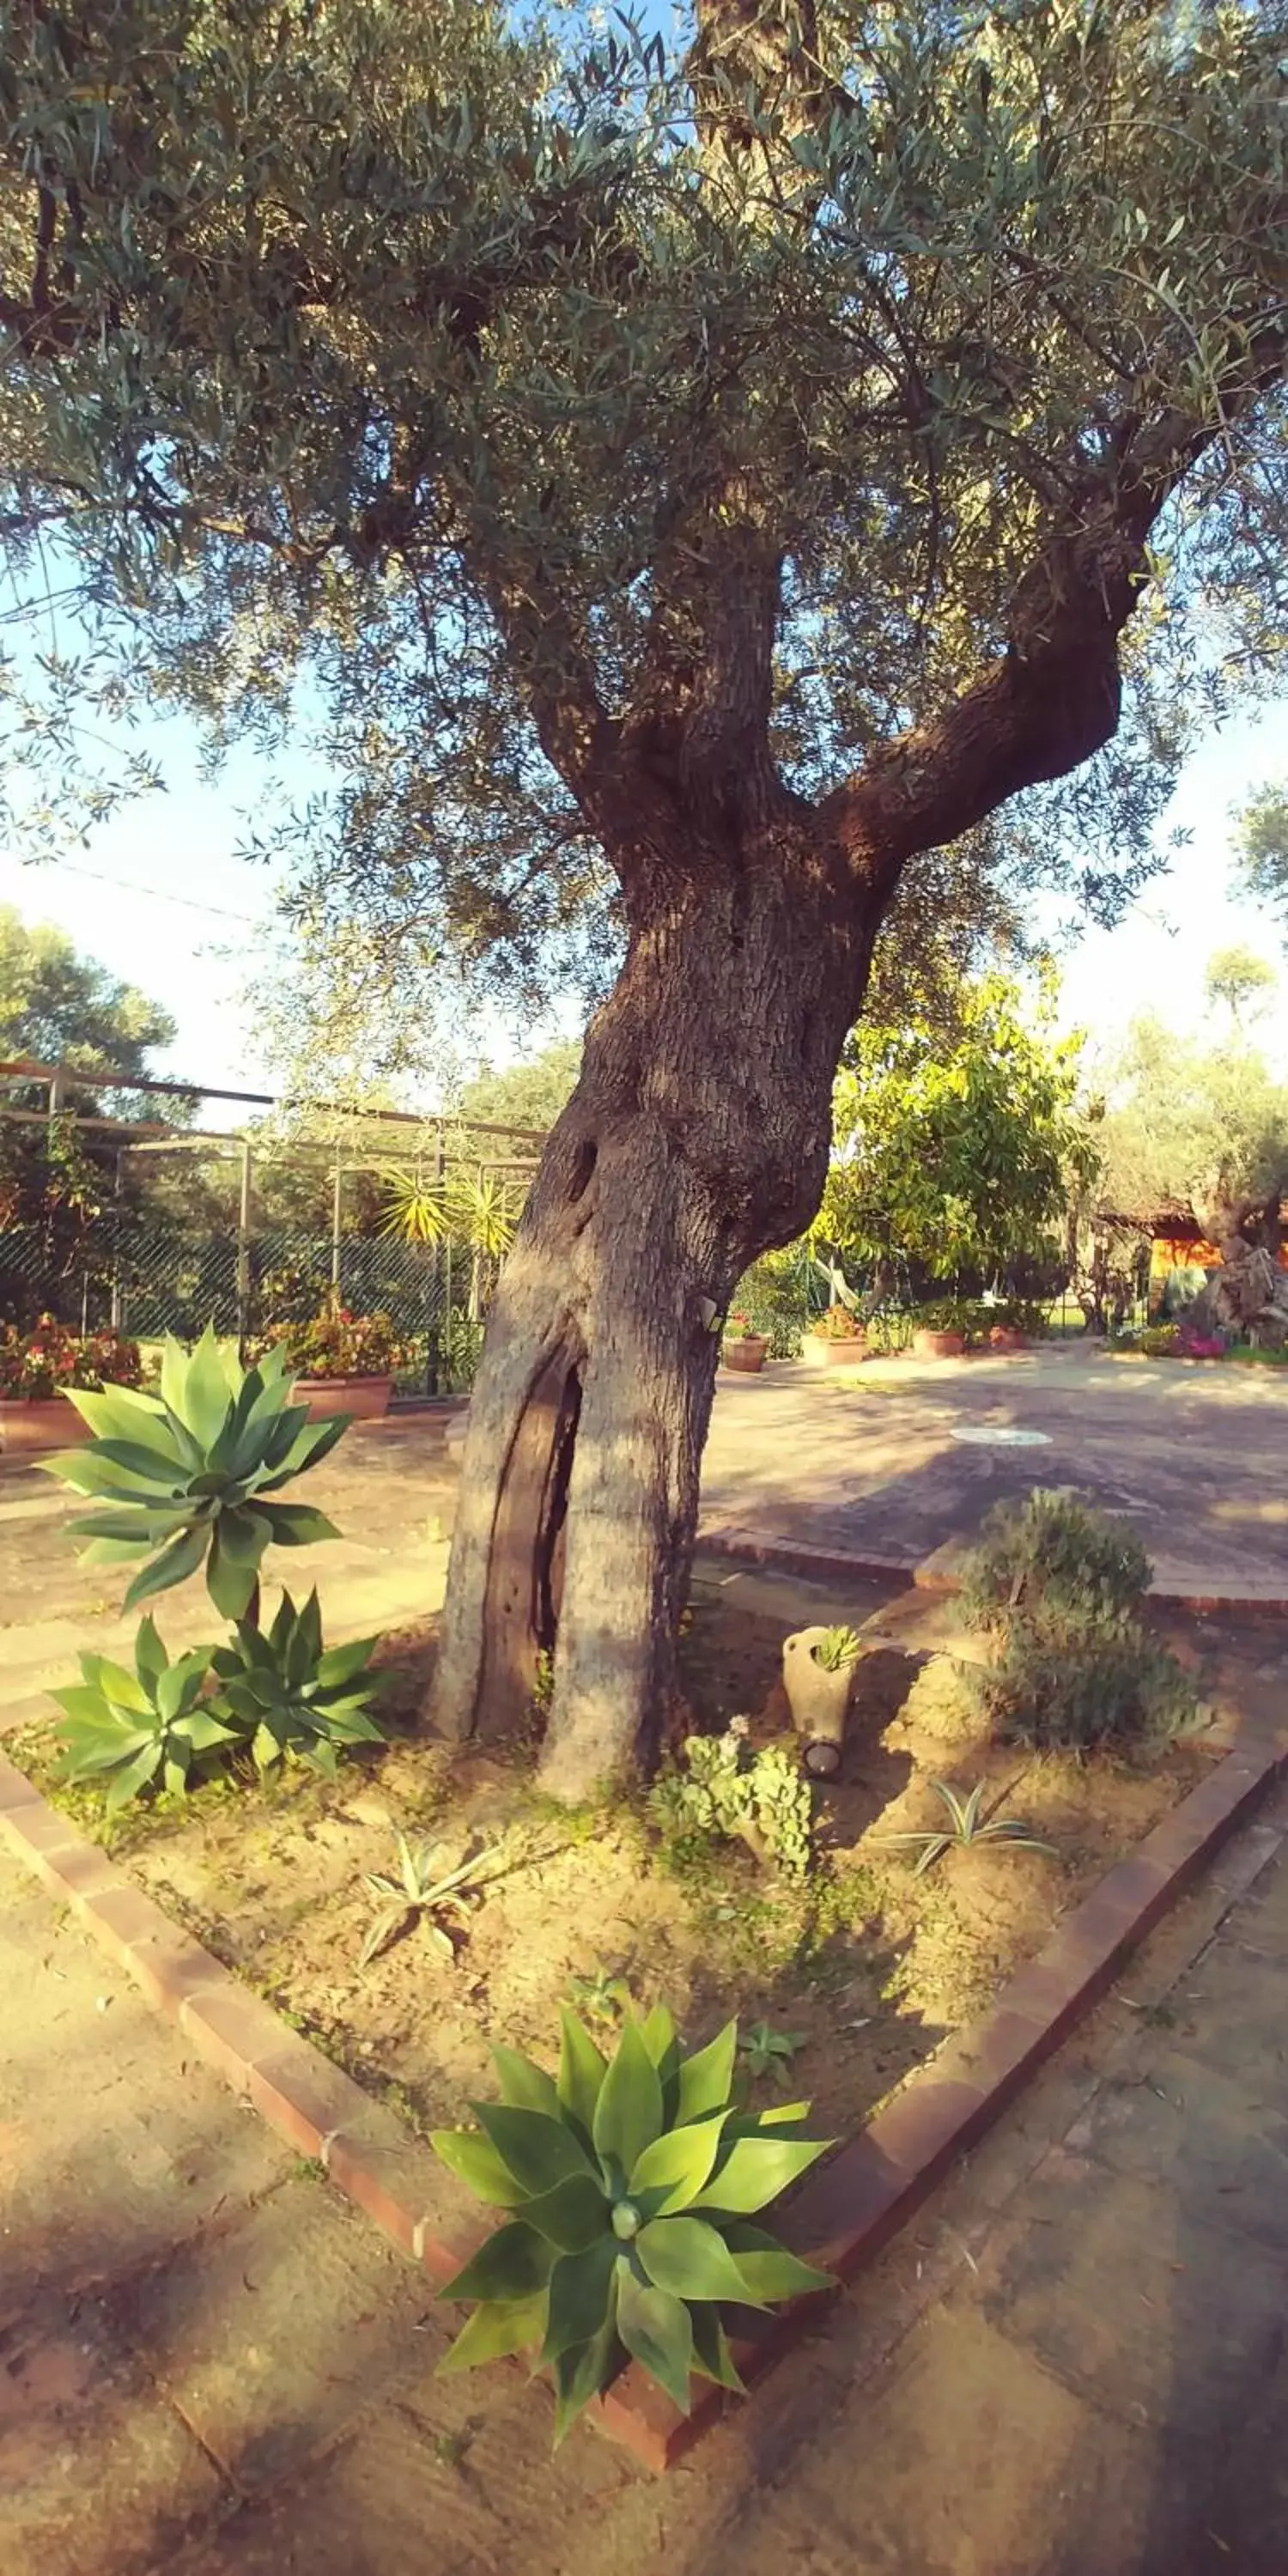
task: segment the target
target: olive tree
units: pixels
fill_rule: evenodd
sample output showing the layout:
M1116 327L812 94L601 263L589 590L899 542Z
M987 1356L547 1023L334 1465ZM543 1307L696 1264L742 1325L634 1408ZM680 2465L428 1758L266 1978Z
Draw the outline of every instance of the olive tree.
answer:
M296 721L317 734L320 793L298 818L300 866L341 910L413 886L458 952L523 976L547 953L621 964L588 1029L578 1086L553 1131L492 1316L467 1439L434 1705L447 1730L514 1722L543 1649L555 1655L543 1774L564 1795L647 1755L668 1696L723 1309L741 1270L810 1222L826 1176L832 1082L884 918L929 855L974 834L1036 851L1062 826L1093 901L1105 897L1105 847L1139 857L1192 715L1274 654L1283 485L1286 246L1280 7L1153 0L1009 0L964 11L929 0L696 0L677 45L571 6L512 13L480 0L9 0L0 10L0 313L8 543L76 591L96 656L207 719L213 740Z

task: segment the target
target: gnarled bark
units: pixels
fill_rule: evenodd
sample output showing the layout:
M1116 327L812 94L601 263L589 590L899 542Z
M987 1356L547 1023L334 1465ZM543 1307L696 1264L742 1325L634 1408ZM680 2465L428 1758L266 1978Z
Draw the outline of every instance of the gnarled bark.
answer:
M528 1716L542 1653L555 1656L542 1779L556 1794L574 1799L653 1752L671 1699L675 1639L697 1514L699 1470L719 1354L718 1324L739 1274L761 1249L792 1239L815 1210L826 1172L833 1068L866 978L871 933L828 917L835 898L815 850L775 838L744 865L675 892L634 932L620 983L589 1029L580 1086L555 1129L493 1306L468 1432L432 1716L446 1734L511 1733Z
M1219 1333L1232 1330L1254 1342L1280 1348L1288 1339L1288 1277L1278 1263L1282 1236L1281 1187L1233 1200L1219 1191L1197 1211L1208 1235L1220 1249L1222 1265L1189 1309L1185 1324L1194 1333Z

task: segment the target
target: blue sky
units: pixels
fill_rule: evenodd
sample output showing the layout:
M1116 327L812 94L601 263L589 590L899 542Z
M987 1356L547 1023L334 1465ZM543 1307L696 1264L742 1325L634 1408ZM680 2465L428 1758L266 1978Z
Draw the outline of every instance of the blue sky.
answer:
M168 792L139 802L93 833L67 865L29 865L0 850L0 901L14 903L26 920L55 922L111 970L165 1001L179 1025L165 1068L189 1080L255 1089L267 1086L268 1070L258 1045L246 989L263 970L272 917L272 876L235 856L244 814L263 791L266 773L253 753L240 752L213 785L199 777L194 734L182 721L153 726L149 742L167 774ZM1193 836L1168 874L1155 880L1116 931L1088 930L1064 961L1062 1018L1109 1045L1139 1010L1151 1006L1178 1029L1190 1026L1201 1009L1204 966L1215 947L1246 943L1278 967L1282 956L1273 922L1231 891L1229 811L1255 786L1286 767L1288 700L1225 724L1190 759L1163 828L1181 822ZM1268 1053L1288 1077L1288 964L1286 960L1279 994L1259 1033ZM477 1029L478 1049L499 1060L533 1044L533 1032L496 1021Z

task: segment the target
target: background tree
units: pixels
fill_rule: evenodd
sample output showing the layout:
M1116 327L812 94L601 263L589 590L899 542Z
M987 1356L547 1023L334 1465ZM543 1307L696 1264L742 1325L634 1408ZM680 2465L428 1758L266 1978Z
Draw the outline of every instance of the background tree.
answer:
M1107 1209L1148 1219L1177 1207L1192 1215L1222 1256L1222 1269L1197 1319L1281 1339L1288 1328L1288 1286L1277 1266L1282 1232L1281 1200L1288 1187L1288 1087L1273 1077L1261 1053L1240 1039L1213 1049L1176 1035L1151 1014L1137 1021L1106 1085L1106 1111L1100 1131L1103 1160L1101 1195Z
M272 19L236 0L66 0L58 14L5 0L0 103L0 444L12 463L3 530L38 582L42 535L101 652L208 719L214 740L300 718L319 733L320 791L285 837L304 886L343 910L410 884L455 951L511 985L620 958L505 1272L472 1409L434 1703L444 1727L515 1723L544 1647L556 1649L544 1778L571 1795L649 1749L669 1695L717 1350L706 1322L752 1257L807 1225L826 1179L832 1079L904 871L1056 781L994 835L1048 870L1072 842L1086 898L1112 914L1115 849L1139 869L1191 724L1274 655L1284 495L1285 240L1282 33L1276 6L1179 13L1169 0L1020 0L974 13L902 0L869 14L842 0L697 0L678 52L563 9L548 23L469 0L285 0Z
M91 1073L113 1068L128 1080L149 1074L153 1050L172 1044L176 1032L173 1018L163 1006L113 976L97 962L78 954L68 935L49 925L28 927L13 907L0 906L0 1058L24 1057L51 1066L80 1067Z
M552 1128L576 1088L581 1058L581 1040L563 1040L550 1045L533 1057L499 1069L484 1065L460 1090L455 1105L459 1119L542 1130Z
M1020 1261L1058 1250L1057 1228L1064 1214L1072 1181L1092 1160L1085 1127L1075 1113L1081 1039L1057 1040L1048 1028L1025 1025L1017 989L995 976L962 996L958 1029L946 1037L931 1021L888 1026L862 1020L847 1041L834 1099L834 1153L819 1218L821 1231L855 1265L882 1281L898 1262L913 1264L931 1280L956 1282L966 1273L991 1281Z
M1234 851L1237 872L1247 893L1280 917L1280 926L1288 932L1288 781L1267 784L1251 798L1236 819Z
M1221 1003L1228 1009L1235 1032L1242 1035L1247 1020L1261 1016L1268 1007L1277 983L1275 972L1266 962L1247 947L1236 946L1213 953L1205 975L1205 993L1210 1007Z
M0 907L0 1058L83 1069L86 1079L66 1087L66 1108L126 1121L168 1114L149 1096L94 1082L93 1075L109 1068L130 1080L149 1074L153 1049L172 1043L176 1027L164 1008L78 952L66 934L49 926L28 927L12 907ZM95 1225L109 1203L119 1203L116 1145L100 1132L79 1129L70 1114L51 1121L0 1119L0 1313L24 1324L82 1283L92 1252ZM43 1111L48 1100L47 1085L5 1085L0 1104L30 1112ZM78 1286L64 1320L77 1321ZM185 1103L172 1104L181 1124Z

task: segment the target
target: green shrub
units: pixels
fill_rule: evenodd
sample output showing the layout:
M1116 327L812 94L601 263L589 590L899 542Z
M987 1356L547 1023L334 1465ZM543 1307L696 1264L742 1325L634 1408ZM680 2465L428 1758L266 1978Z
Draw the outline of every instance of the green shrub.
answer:
M809 1781L791 1752L774 1744L751 1756L746 1741L748 1720L735 1717L721 1736L690 1736L682 1748L683 1768L666 1772L650 1792L649 1811L672 1865L691 1866L719 1838L741 1840L761 1864L772 1866L785 1878L803 1884L808 1878L812 1860L812 1801Z
M1005 1502L995 1506L984 1522L979 1542L964 1561L960 1603L969 1626L995 1627L1031 1610L1064 1611L1088 1618L1119 1615L1137 1608L1153 1575L1148 1557L1127 1525L1081 1504L1068 1489L1034 1489L1022 1503Z
M1182 1338L1180 1326L1175 1323L1162 1323L1144 1327L1129 1338L1131 1346L1143 1355L1150 1357L1174 1356L1179 1352Z
M1194 1722L1196 1695L1178 1661L1131 1616L1079 1620L1066 1613L1031 1613L1013 1623L993 1663L978 1672L975 1685L999 1738L1035 1749L1087 1753L1111 1747L1141 1750L1158 1749Z
M477 2105L480 2131L436 2132L431 2141L443 2161L483 2201L507 2213L501 2225L440 2295L476 2304L440 2368L451 2371L535 2349L537 2367L550 2365L556 2392L555 2444L630 2355L687 2414L693 2373L740 2389L723 2319L727 2304L759 2308L832 2285L828 2276L809 2267L749 2221L825 2152L801 2125L809 2106L795 2103L760 2112L738 2111L733 2102L737 2023L693 2055L682 2053L670 2013L659 2005L642 2021L628 2018L609 2062L580 2022L565 2009L558 2079L512 2049L495 2048L501 2103Z
M865 1320L865 1340L868 1356L894 1356L910 1348L914 1331L919 1319L911 1309L889 1307L875 1309Z
M964 1568L961 1601L968 1624L993 1631L994 1655L974 1681L997 1735L1039 1749L1089 1751L1110 1744L1138 1747L1160 1744L1192 1719L1196 1699L1179 1665L1146 1631L1136 1615L1151 1577L1149 1559L1125 1524L1081 1505L1068 1491L1037 1489L1020 1504L1000 1504L989 1516Z

